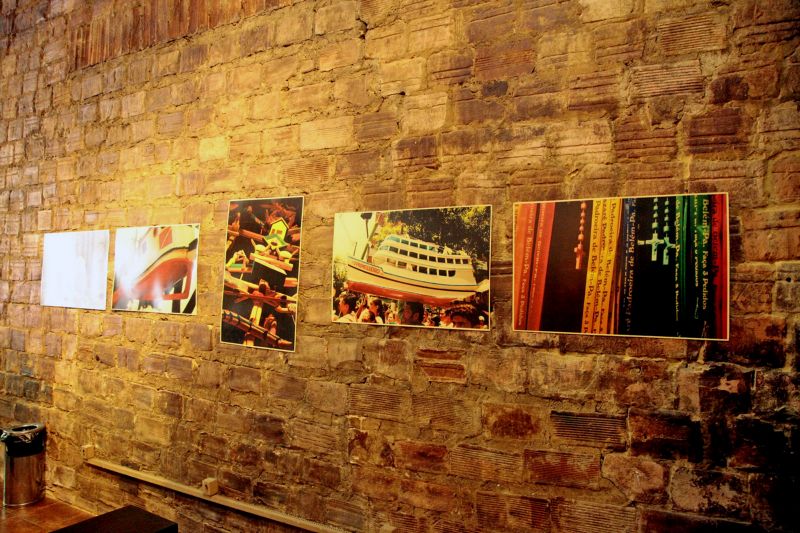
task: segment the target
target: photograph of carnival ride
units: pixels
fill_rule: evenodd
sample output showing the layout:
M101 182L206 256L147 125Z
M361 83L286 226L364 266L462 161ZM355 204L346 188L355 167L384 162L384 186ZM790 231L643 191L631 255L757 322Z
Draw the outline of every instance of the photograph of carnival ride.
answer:
M236 200L229 203L227 240L224 275L224 292L222 306L221 341L227 343L286 351L295 351L298 280L300 264L300 251L303 197Z
M334 220L333 271L333 322L457 329L488 329L490 325L489 275L491 208L487 205L371 212L337 213Z
M41 280L41 305L48 306L102 310L106 309L109 230L96 230L45 234Z
M197 257L199 238L199 224L179 224L175 225L122 228L116 231L114 287L112 298L112 309L134 311L196 315Z

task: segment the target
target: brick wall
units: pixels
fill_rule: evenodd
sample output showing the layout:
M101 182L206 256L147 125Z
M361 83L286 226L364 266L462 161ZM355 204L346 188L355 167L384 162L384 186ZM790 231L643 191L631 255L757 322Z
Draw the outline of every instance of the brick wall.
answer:
M240 0L2 0L0 14L0 311L0 420L46 420L50 430L47 479L51 495L95 512L134 502L179 522L186 531L277 530L263 522L84 466L80 446L94 444L100 457L192 485L217 476L224 494L346 529L370 531L700 531L708 528L792 530L800 446L800 358L796 355L800 313L800 9L793 0L718 2L683 0L359 0ZM725 343L513 333L510 328L512 201L703 191L731 192L732 335ZM329 324L332 221L336 211L439 206L486 202L494 205L492 285L497 327L488 334L371 328ZM199 312L195 318L43 308L38 304L42 236L45 232L200 221ZM218 344L227 199L283 195L306 196L297 353L287 354Z

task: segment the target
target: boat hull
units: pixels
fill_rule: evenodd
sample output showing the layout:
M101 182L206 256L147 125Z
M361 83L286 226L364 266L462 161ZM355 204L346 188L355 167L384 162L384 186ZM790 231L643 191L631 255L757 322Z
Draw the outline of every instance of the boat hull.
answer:
M471 287L460 285L432 287L430 283L422 281L418 283L410 279L400 279L386 272L379 266L349 257L347 265L347 289L353 291L396 300L419 302L428 305L440 307L448 305L455 301L463 300L475 294L476 287Z
M185 248L176 248L165 254L138 277L133 286L128 293L119 288L113 293L112 305L116 304L122 297L138 300L179 300L187 298L189 295L194 264L194 259L189 256L189 250ZM165 293L165 289L171 289L176 283L185 278L185 283L181 293Z

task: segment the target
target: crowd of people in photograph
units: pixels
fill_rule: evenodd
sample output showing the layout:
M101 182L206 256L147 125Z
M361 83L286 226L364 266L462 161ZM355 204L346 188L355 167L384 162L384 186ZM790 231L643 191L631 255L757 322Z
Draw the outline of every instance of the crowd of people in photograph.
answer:
M419 302L386 300L374 296L348 291L342 291L335 300L335 309L333 321L344 323L364 323L464 329L488 329L488 318L486 310L481 308L480 302L459 302L447 307L426 306Z

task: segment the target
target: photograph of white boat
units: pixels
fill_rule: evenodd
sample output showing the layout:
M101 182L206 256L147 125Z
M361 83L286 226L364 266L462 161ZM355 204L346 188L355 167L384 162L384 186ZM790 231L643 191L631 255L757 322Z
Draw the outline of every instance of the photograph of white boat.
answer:
M488 328L490 322L489 299L489 271L491 206L466 206L460 207L372 212L338 213L334 221L333 302L333 321L394 325L472 329Z
M115 270L112 309L121 310L196 315L197 256L199 237L199 224L176 224L178 225L120 228L116 233L114 266Z

